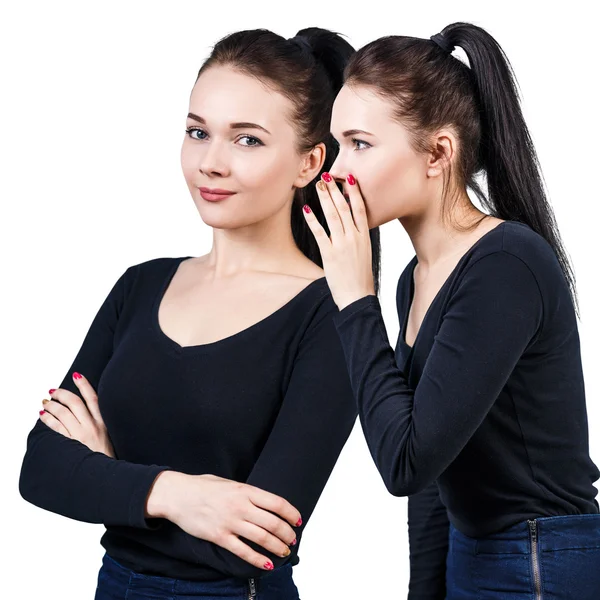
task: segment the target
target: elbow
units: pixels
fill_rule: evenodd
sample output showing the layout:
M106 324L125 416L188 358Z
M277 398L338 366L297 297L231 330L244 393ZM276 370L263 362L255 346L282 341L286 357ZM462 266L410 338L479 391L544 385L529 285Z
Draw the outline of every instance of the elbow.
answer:
M385 470L380 470L381 475L388 492L395 497L407 497L418 493L424 490L434 480L430 480L429 477L425 477L426 473L420 473L415 469L402 469L397 466L393 468Z
M406 497L417 493L423 489L421 486L417 486L413 481L405 481L397 477L391 478L384 478L384 482L387 489L390 494L396 497Z
M28 466L27 455L22 464L18 485L19 492L22 498L26 501L37 506L35 490L36 488L34 483L35 479Z

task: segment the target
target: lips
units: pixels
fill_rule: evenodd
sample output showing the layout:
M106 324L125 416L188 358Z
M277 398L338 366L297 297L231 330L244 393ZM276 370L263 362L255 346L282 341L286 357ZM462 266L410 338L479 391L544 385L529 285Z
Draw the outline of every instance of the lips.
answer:
M217 202L225 199L235 194L236 193L229 190L221 189L215 189L203 187L200 187L199 190L202 198L207 201L213 202Z

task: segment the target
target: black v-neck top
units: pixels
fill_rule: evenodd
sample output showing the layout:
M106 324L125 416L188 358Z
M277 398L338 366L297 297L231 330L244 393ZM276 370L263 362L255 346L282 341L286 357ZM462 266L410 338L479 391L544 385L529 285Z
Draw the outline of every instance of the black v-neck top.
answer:
M220 547L187 534L168 520L144 518L145 502L152 483L161 470L170 469L193 475L210 474L249 484L285 498L301 512L303 525L296 529L298 542L284 560L251 543L253 547L270 558L276 568L286 563L297 564L302 534L355 422L357 413L341 345L331 317L338 312L324 277L314 281L274 313L242 331L213 343L182 347L164 333L157 322L160 302L183 257L156 259L128 268L115 284L97 314L70 369L59 387L78 393L71 376L75 370L86 376L98 393L100 409L116 452L117 460L92 451L78 441L61 436L38 420L29 435L20 478L21 496L39 507L82 521L105 524L107 530L100 542L114 559L137 572L193 580L213 580L229 576L248 578L266 574Z
M415 256L401 275L397 290L397 306L401 326L395 350L389 344L377 297L367 296L342 309L334 319L342 342L366 440L388 490L394 495L409 496L409 533L411 548L411 598L444 598L445 562L448 544L448 520L465 535L476 537L488 535L530 518L599 512L594 484L600 472L589 456L587 414L576 316L568 286L552 247L527 225L507 220L480 238L459 261L429 307L412 348L405 343L406 323L413 295Z

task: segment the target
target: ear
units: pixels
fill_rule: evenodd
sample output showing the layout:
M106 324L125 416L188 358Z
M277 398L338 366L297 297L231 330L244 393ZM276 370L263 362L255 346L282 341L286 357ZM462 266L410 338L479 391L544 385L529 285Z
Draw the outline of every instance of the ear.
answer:
M437 132L432 139L431 151L428 157L427 164L427 177L433 177L440 176L456 157L457 153L457 145L458 141L453 131L445 129Z
M309 184L318 174L322 168L326 155L326 148L324 143L319 143L308 153L303 157L301 169L293 184L294 188L302 188Z

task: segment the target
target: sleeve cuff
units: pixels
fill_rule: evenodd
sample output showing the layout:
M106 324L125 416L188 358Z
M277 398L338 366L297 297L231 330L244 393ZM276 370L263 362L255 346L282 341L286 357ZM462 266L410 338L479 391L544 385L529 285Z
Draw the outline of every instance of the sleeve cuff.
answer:
M334 315L333 320L336 328L338 328L345 323L360 313L367 308L374 307L379 310L381 310L380 302L377 296L373 295L367 295L353 302Z
M148 519L145 515L147 497L156 478L162 471L169 470L169 467L153 465L149 466L145 465L127 464L125 469L119 470L118 476L113 476L114 485L109 485L105 491L103 511L105 524L127 525L133 527L145 529L155 529L160 520L154 519Z

